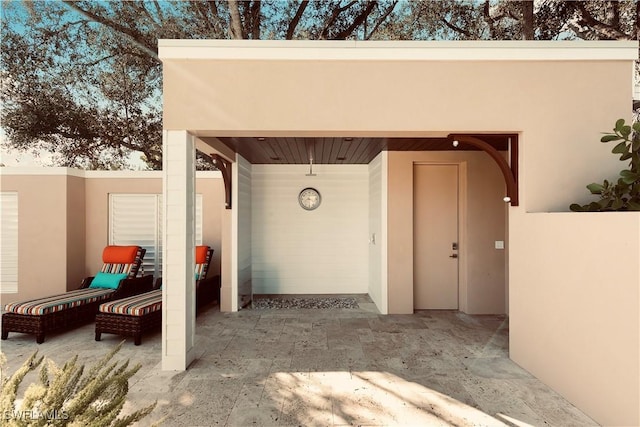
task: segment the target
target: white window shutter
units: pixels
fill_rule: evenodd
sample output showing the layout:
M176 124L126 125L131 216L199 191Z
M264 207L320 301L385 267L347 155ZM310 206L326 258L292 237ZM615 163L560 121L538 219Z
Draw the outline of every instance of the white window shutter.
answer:
M6 294L18 292L18 192L0 192L0 293Z
M153 274L156 278L162 276L162 194L110 194L109 210L109 244L118 245L139 245L147 250L143 263L145 274ZM195 221L196 245L202 245L202 209L203 199L201 194L196 194Z
M143 262L144 273L159 276L160 270L157 261L160 252L159 239L158 196L154 194L110 194L109 233L109 244L116 245L137 245L147 249Z
M202 215L202 211L203 199L202 194L196 194L195 205L195 245L203 245L203 234Z

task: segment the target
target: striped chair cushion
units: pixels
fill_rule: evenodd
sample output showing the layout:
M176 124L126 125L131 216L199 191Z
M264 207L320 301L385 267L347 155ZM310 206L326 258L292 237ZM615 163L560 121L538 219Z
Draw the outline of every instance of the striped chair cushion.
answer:
M116 274L120 274L124 273L131 277L131 272L136 264L103 264L103 265L100 271L104 273Z
M101 304L99 308L99 312L120 314L136 316L140 316L157 311L161 310L162 306L162 290L156 290L130 297Z
M104 263L100 271L104 273L119 274L125 273L131 278L136 277L141 262L142 254L142 248L138 246L117 246L114 245L105 247L102 258Z
M110 297L116 291L113 289L85 288L58 295L27 301L16 302L7 304L4 309L8 312L29 315L42 315L61 311L66 309L104 300Z
M205 245L200 245L195 247L195 280L197 281L206 278L207 272L210 262L211 254L210 247Z
M195 280L205 279L204 278L203 274L205 273L205 264L196 264L195 267Z

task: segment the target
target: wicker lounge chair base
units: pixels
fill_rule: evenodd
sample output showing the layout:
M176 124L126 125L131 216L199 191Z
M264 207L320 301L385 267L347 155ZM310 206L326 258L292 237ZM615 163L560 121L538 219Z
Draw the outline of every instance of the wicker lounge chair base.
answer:
M102 332L134 337L134 341L135 345L140 345L142 334L160 326L162 321L162 291L158 289L153 291L128 298L117 300L102 304L98 307L99 312L96 317L95 336L95 341L100 341Z
M38 344L43 343L47 333L73 328L94 321L100 305L108 301L127 297L150 291L153 287L153 276L136 277L146 250L137 246L108 246L103 252L103 260L104 264L100 274L122 273L129 276L122 279L118 278L117 287L107 288L101 286L91 287L94 277L86 278L79 289L61 294L33 300L10 303L5 306L6 312L2 314L2 325L1 340L7 340L10 332L34 334Z
M74 328L93 321L99 306L104 300L67 310L41 315L29 315L10 313L5 313L2 318L2 339L6 340L10 331L14 332L32 334L36 335L36 341L39 345L44 342L46 333L49 333Z
M142 334L159 327L162 322L162 304L161 277L156 282L154 291L123 299L109 302L100 305L98 309L99 313L96 317L95 340L100 342L102 333L108 333L134 337L134 345L141 345ZM210 278L206 278L207 273L214 250L207 246L196 246L196 306L197 310L220 298L220 275Z
M134 337L134 345L140 345L142 336L145 333L160 327L162 320L162 311L158 310L150 313L138 316L132 315L126 315L114 313L99 313L96 318L95 340L100 342L102 333L108 333Z
M204 307L216 301L219 303L220 299L220 292L221 284L220 275L216 275L196 282L196 305L198 312Z
M24 314L7 312L2 315L2 327L1 340L7 340L10 332L14 332L32 334L36 336L36 341L39 345L44 342L46 334L75 328L85 324L93 322L98 311L99 306L106 301L126 297L144 292L153 288L153 276L149 276L123 280L122 289L112 293L107 298L66 309L45 314Z

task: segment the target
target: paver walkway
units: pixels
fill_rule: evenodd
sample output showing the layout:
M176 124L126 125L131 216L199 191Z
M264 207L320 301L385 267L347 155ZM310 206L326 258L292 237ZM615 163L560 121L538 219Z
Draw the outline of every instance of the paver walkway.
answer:
M148 425L165 416L165 426L336 426L341 425L462 426L588 426L597 424L571 404L508 359L508 324L504 316L471 316L455 312L425 311L410 315L378 315L367 296L359 296L361 309L245 310L235 313L220 313L217 306L209 307L197 319L196 359L186 372L161 372L161 332L146 335L138 348L129 339L117 357L142 363L142 369L133 377L126 409L139 408L156 400L159 406L140 425ZM33 336L12 333L1 345L8 359L10 373L35 349L60 364L79 353L81 361L89 363L104 354L123 338L105 333L100 343L93 340L93 324L72 331L46 337L46 342L37 346Z

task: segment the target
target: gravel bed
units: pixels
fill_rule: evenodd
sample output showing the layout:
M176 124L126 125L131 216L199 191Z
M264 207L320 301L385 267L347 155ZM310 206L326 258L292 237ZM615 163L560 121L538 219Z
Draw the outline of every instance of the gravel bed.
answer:
M339 298L333 297L327 297L323 298L261 298L253 300L253 308L256 309L340 309L358 309L359 307L356 299L352 297Z

